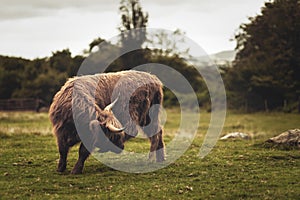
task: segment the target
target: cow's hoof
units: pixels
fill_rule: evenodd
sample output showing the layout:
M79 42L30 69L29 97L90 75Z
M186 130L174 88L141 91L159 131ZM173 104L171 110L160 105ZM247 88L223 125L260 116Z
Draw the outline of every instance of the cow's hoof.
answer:
M164 162L166 159L163 157L157 157L156 162Z
M57 168L57 172L62 173L66 170L66 166L62 166Z
M65 171L66 170L61 170L57 169L56 171L59 173L64 173Z
M75 175L80 174L82 174L82 171L71 171L71 174Z
M158 151L157 149L156 158L156 162L162 162L166 160L165 158L165 154L164 149L159 149Z
M78 169L73 169L71 172L71 174L75 174L73 175L78 174L82 174L82 170Z
M153 162L154 164L155 160L155 152L150 152L149 155L148 160L149 162Z

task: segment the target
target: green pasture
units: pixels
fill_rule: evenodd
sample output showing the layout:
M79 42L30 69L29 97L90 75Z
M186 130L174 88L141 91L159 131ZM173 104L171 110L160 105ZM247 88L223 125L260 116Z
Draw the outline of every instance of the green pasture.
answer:
M0 112L0 139L1 143L0 156L0 199L181 199L300 199L300 149L285 150L276 148L264 147L263 142L269 138L289 129L300 128L300 114L266 113L242 114L228 113L222 134L237 131L241 131L251 135L252 139L243 141L237 140L219 141L210 154L203 159L197 157L209 124L210 113L202 113L200 117L200 124L196 138L186 153L179 159L167 167L154 172L135 174L117 171L106 166L91 156L87 161L82 175L70 175L69 172L76 162L78 146L74 147L69 154L67 172L62 174L55 172L58 159L58 153L55 139L51 132L51 127L47 113L19 112ZM167 113L167 121L165 125L165 139L166 143L170 142L176 133L180 117L179 111L169 109ZM125 150L132 152L147 151L150 145L148 140L139 138L132 140L125 144Z

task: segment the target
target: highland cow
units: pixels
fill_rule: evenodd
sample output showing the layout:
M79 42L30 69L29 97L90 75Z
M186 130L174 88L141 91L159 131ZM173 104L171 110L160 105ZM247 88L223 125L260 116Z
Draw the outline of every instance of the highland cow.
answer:
M61 172L65 171L67 163L67 155L70 147L80 142L79 157L71 173L76 174L82 173L85 160L96 147L100 149L99 152L104 152L111 151L119 154L124 148L124 142L138 134L138 127L140 127L149 138L151 143L150 148L149 159L154 159L156 154L156 161L159 162L165 160L162 128L159 121L159 111L155 105L161 106L163 98L162 84L157 77L146 72L132 71L124 71L122 72L97 74L81 76L69 79L54 98L49 111L49 115L53 126L53 131L57 139L57 143L60 156L57 171Z

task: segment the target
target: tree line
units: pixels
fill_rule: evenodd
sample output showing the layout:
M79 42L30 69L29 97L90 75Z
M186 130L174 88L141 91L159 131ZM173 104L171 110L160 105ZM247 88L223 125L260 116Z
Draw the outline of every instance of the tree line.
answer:
M274 0L265 4L258 16L249 18L250 22L241 25L239 31L235 37L237 44L236 48L237 54L232 66L228 68L224 68L224 81L227 87L227 93L230 107L242 109L246 111L275 110L282 110L289 112L296 110L300 111L300 16L300 4L299 0Z
M79 55L73 57L68 49L54 52L51 57L30 60L22 58L2 56L0 56L0 89L1 99L22 98L35 98L43 100L49 106L55 94L65 82L69 78L77 75L77 72L85 58L85 56ZM109 65L106 72L110 72L124 70L128 70L136 66L149 63L158 63L171 66L185 76L187 80L191 83L195 91L200 94L203 92L199 86L205 86L202 80L197 75L197 71L186 63L185 60L176 55L165 56L153 54L153 50L147 49L143 49L138 52L132 52L122 56ZM178 102L176 98L172 92L165 88L165 106L176 106ZM125 59L126 65L122 64ZM143 56L136 57L137 54Z
M300 110L300 5L298 0L276 0L265 3L259 15L249 18L250 22L240 25L239 32L235 35L237 55L233 63L225 66L220 66L227 94L228 106L231 109L250 112L279 110L289 112ZM109 65L107 71L114 71L127 70L139 65L149 63L158 63L167 65L178 71L190 82L198 97L201 106L210 109L210 99L206 85L193 66L188 64L182 55L188 54L188 50L184 52L180 51L176 48L176 42L168 41L168 37L162 32L158 34L156 40L148 38L146 29L135 34L127 31L138 28L147 28L149 14L143 10L138 0L122 0L120 4L121 24L119 28L121 34L120 43L111 45L111 49L121 49L131 45L133 40L138 50L124 54ZM75 76L84 59L93 52L96 46L103 42L108 42L101 38L96 38L90 43L88 48L83 55L72 56L69 49L53 52L50 57L31 60L14 57L0 56L0 91L1 99L32 97L43 99L49 106L54 95L69 77ZM176 106L179 102L171 91L165 88L165 106ZM160 49L149 48L145 43L151 44L156 41L167 45ZM181 31L177 30L172 34L185 36Z

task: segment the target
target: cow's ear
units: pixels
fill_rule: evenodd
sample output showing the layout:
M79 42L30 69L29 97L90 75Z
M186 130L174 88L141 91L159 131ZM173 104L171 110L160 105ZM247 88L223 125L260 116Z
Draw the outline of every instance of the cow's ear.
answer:
M107 120L108 116L107 112L105 112L99 109L97 110L96 108L96 119L100 125L105 125L105 124Z
M96 119L98 119L98 121L101 114L102 111L96 103L95 105L95 109Z

